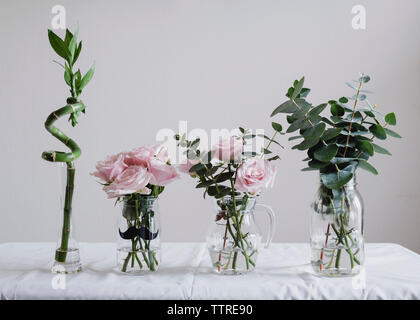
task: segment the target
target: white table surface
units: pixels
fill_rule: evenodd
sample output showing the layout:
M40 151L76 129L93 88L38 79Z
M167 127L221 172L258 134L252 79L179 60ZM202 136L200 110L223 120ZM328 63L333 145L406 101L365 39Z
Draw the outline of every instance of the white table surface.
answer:
M261 250L256 271L246 275L226 276L213 273L210 267L210 260L204 243L164 243L162 247L162 263L157 273L141 276L132 276L121 274L115 270L115 245L110 243L82 243L80 247L83 271L72 275L54 275L49 272L56 245L50 243L0 243L0 299L7 299L420 299L420 255L396 244L366 244L366 270L360 276L341 278L323 278L314 274L309 264L309 244L274 243L269 249ZM52 282L56 284L54 290Z

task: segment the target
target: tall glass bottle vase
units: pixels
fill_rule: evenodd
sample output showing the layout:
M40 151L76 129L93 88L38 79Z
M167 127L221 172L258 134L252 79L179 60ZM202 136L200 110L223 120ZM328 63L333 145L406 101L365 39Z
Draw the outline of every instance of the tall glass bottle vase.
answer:
M158 271L160 263L160 251L161 247L160 234L160 214L157 197L134 194L124 198L120 205L121 210L118 218L117 263L118 268L121 272L128 273L141 274Z
M267 238L266 247L270 245L275 229L275 215L273 210L268 206L261 204L257 204L255 198L241 197L239 196L234 199L230 196L215 200L215 222L211 224L206 240L209 253L214 271L220 274L243 274L254 270L256 266L258 255L261 249L262 235L255 222L254 211L257 206L261 206L267 213L270 219Z
M81 267L79 248L78 242L74 238L73 213L72 203L73 203L75 171L73 163L61 163L59 164L61 187L60 206L60 210L59 214L60 218L59 232L54 261L51 271L54 273L75 273L80 271L82 266Z
M355 177L340 190L332 190L328 189L321 183L314 200L311 206L313 210L311 216L310 236L311 256L311 263L315 272L318 274L328 276L349 276L358 274L362 270L364 263L363 215L364 209L362 198L356 187Z

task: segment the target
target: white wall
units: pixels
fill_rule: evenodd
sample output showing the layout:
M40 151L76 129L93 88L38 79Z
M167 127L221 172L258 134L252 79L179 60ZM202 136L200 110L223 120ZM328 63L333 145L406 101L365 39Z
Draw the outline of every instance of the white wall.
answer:
M371 242L396 242L420 252L420 215L418 122L420 118L420 43L418 38L420 2L416 0L324 1L115 1L32 1L0 0L0 151L0 241L56 241L58 226L58 171L40 157L42 151L62 146L43 129L44 118L53 110L63 105L68 93L59 67L51 61L56 58L48 43L47 30L50 26L52 5L63 4L67 10L67 23L73 30L78 21L84 46L80 60L81 67L85 71L95 60L96 74L82 96L88 108L78 127L73 129L64 121L58 125L81 145L84 154L77 162L77 192L74 205L79 241L110 241L114 238L116 214L112 200L106 200L101 188L89 174L97 161L109 154L152 142L158 129L167 127L177 130L178 120L188 120L189 128L231 128L239 126L270 129L269 113L284 99L284 93L295 78L305 75L312 92L309 100L317 104L349 93L344 82L357 76L359 70L372 76L370 87L375 93L371 98L384 113L395 111L398 119L398 130L405 139L385 141L394 157L378 156L372 161L381 173L377 177L361 171L358 180L366 205L366 239ZM278 212L277 242L302 242L308 240L309 205L317 187L317 173L301 173L303 153L287 149L282 152L275 188L266 192L262 199ZM164 240L169 241L201 241L212 215L210 202L203 200L193 181L185 178L168 187L161 200L163 214ZM367 30L358 32L351 28L351 7L359 2L367 8ZM293 145L283 138L285 146Z

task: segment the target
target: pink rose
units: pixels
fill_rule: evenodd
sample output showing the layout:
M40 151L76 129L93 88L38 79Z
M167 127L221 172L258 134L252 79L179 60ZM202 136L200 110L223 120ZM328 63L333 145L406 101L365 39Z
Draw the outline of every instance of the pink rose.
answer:
M274 182L274 178L276 173L276 168L268 160L264 160L258 157L250 158L240 165L238 169L236 178L235 187L238 191L253 193L260 192L263 188L267 188Z
M130 166L121 173L110 185L104 186L103 190L108 194L108 198L113 198L131 194L140 191L145 191L144 187L145 188L151 179L151 175L148 171L146 167L140 166Z
M238 159L243 150L243 143L242 139L234 137L230 137L229 139L221 139L218 144L214 145L212 149L215 153L215 156L220 160L226 162L233 161Z
M96 171L90 174L102 180L106 183L110 183L127 168L127 166L124 161L126 156L122 153L119 154L108 156L105 161L99 161L96 165Z
M137 166L139 165L146 166L149 159L155 156L156 150L157 152L157 147L155 146L144 146L137 148L130 151L124 154L126 155L125 162L128 166L132 166L133 165Z
M178 166L178 170L183 173L190 174L191 176L195 176L195 173L190 173L189 171L192 167L200 162L200 160L198 159L192 159L194 160L187 159L187 160L179 165Z
M147 165L150 172L151 173L150 184L158 186L164 186L171 182L175 179L178 178L178 174L176 168L160 160L156 157L149 158L148 165Z

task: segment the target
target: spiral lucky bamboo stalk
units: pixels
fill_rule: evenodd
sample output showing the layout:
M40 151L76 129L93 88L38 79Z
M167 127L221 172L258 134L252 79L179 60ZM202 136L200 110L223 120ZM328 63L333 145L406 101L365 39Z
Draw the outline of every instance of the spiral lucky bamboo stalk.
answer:
M42 153L42 159L52 162L64 162L67 166L67 176L65 196L63 215L64 215L60 248L56 250L55 260L58 262L65 262L66 260L69 241L70 229L70 218L72 210L72 202L74 187L75 169L74 162L81 154L81 150L75 141L70 138L62 131L54 126L55 121L68 114L73 127L77 125L77 119L81 112L85 113L85 106L79 97L83 89L92 78L94 71L93 66L82 78L80 70L73 72L73 67L80 54L82 46L82 42L77 43L77 29L74 35L67 28L64 40L59 37L52 31L48 29L49 42L56 53L66 61L64 65L57 62L65 69L64 74L65 81L70 88L71 97L67 98L67 104L63 107L56 110L49 115L45 122L45 127L48 132L67 146L71 152L53 151L46 151Z

